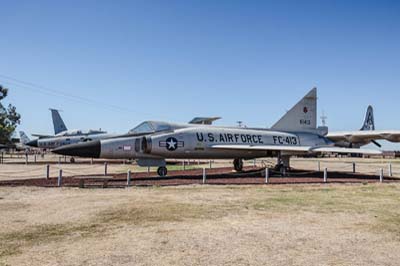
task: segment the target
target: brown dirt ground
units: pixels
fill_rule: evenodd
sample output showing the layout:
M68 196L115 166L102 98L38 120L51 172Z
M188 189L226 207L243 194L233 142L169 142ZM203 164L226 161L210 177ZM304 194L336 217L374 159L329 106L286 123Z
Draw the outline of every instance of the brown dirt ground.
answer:
M132 173L131 186L173 186L195 184L203 184L202 168L189 170L170 171L167 177L158 177L156 173L152 172L148 173L142 172ZM237 173L230 167L207 169L206 174L207 178L206 183L216 185L234 185L265 184L265 169L254 167L246 167L242 173ZM63 186L78 187L80 178L85 180L85 187L103 187L105 178L107 181L107 187L126 187L127 179L127 174L114 174L109 176L91 175L77 175L64 177L62 182ZM323 172L312 172L305 170L295 170L287 176L283 177L278 173L271 172L268 184L291 184L314 183L323 183ZM379 182L379 177L376 175L358 174L360 173L353 174L340 172L329 172L327 183L358 183ZM15 179L0 181L0 186L32 186L53 187L57 187L57 178L32 178L28 179ZM385 177L383 182L387 183L400 182L400 179L396 177Z
M356 184L350 185L330 184L324 185L226 186L193 185L189 186L115 189L92 189L25 187L0 187L0 265L224 265L397 265L400 259L400 184Z

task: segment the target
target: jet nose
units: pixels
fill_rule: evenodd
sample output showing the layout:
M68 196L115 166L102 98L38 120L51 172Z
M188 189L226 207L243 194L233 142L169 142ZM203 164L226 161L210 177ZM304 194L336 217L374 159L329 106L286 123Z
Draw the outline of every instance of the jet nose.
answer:
M52 152L63 155L74 156L82 157L95 158L99 158L100 156L101 148L101 144L99 140L95 141L93 141L81 143L62 146L58 148L52 150Z
M37 140L33 140L26 143L26 145L30 146L31 147L38 147L38 140L36 139Z

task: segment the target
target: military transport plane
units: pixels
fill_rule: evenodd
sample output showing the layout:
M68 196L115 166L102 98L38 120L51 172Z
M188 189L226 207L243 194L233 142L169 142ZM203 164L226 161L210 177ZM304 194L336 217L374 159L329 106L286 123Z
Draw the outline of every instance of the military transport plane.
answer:
M50 108L49 110L51 111L52 119L54 130L54 135L33 134L31 135L40 138L38 139L44 138L53 137L58 134L68 131L68 130L64 122L59 113L59 110Z
M51 135L31 134L36 137L37 135L38 139L32 140L25 144L32 147L36 147L44 149L52 149L61 146L76 143L87 141L96 140L111 137L115 135L109 134L105 131L97 130L68 130L65 124L60 115L58 110L54 109L50 109L52 116L54 131L55 135Z
M336 146L354 148L358 148L365 145L372 143L379 147L382 147L376 140L386 140L392 142L400 142L400 130L375 130L375 126L373 110L373 106L368 106L364 122L362 128L358 131L351 131L331 132L326 135L327 138L334 142Z
M278 156L277 169L287 169L290 165L290 156L298 154L323 153L335 152L333 153L380 154L380 151L354 148L334 147L335 143L322 135L317 128L317 89L314 88L279 120L271 129L227 127L214 126L199 124L174 124L163 122L144 122L133 130L137 136L109 139L65 146L52 150L56 153L66 155L97 158L125 159L138 159L139 166L159 166L157 171L160 176L165 176L167 172L165 159L233 159L234 169L241 172L243 165L243 159L251 159L261 157Z

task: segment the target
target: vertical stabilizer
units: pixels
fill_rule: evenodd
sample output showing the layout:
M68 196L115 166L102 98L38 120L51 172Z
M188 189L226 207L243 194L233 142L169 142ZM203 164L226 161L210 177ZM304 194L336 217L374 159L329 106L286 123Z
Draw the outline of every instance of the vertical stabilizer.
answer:
M317 88L314 88L283 116L271 129L275 130L288 131L316 131L317 121Z
M67 128L62 119L60 115L58 110L54 109L50 109L52 115L52 119L54 128L54 133L57 134L59 133L67 130Z
M30 141L29 137L26 135L24 131L20 131L19 133L20 137L20 143L25 145L27 143Z
M373 111L373 107L371 106L372 105L368 106L366 114L364 121L364 123L361 129L360 130L362 131L375 130L374 117Z

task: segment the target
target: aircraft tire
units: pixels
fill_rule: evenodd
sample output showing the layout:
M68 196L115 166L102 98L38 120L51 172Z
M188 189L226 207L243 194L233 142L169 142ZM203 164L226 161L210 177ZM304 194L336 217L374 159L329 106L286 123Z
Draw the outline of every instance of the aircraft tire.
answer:
M167 168L163 166L162 166L158 168L157 171L157 172L160 177L163 177L167 175Z
M241 159L234 159L233 165L234 163L234 168L237 172L241 172L243 169L243 160Z

